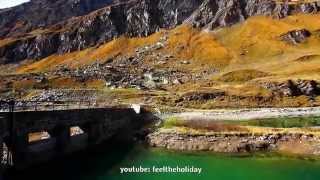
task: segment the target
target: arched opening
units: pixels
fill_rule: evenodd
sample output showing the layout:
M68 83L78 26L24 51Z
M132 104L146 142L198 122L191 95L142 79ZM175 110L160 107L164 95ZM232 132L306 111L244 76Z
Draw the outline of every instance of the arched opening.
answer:
M85 133L84 132L79 126L72 126L74 127L70 127L70 136L77 136Z
M52 136L51 135L48 131L43 130L43 131L38 132L34 132L28 133L28 138L27 136L28 143L27 147L28 151L28 153L41 153L45 158L46 154L50 154L53 149L55 148L56 142L56 138Z
M83 148L87 147L88 137L87 133L80 127L78 126L72 126L74 127L70 127L70 139L69 150L70 152L75 151L79 149L83 149Z
M29 133L28 136L28 142L31 143L39 141L46 140L51 138L50 134L46 131L40 131L42 132L37 132Z

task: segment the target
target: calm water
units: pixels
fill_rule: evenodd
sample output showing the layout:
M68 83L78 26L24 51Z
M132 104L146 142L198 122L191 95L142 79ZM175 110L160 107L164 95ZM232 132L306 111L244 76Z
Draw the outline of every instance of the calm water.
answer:
M239 156L221 155L205 153L181 153L157 149L149 149L139 146L120 146L116 144L109 144L109 146L101 147L97 148L89 153L81 153L65 159L37 166L29 169L23 172L15 172L11 174L10 180L16 179L35 180L39 179L44 180L132 180L195 180L288 180L320 180L320 160L309 160L271 155L260 155L240 157ZM201 167L203 172L200 174L170 174L166 173L154 174L120 174L120 167L124 167L141 166L146 167L159 166L169 166L173 167L178 166L182 167L187 165L197 167ZM14 173L17 177L12 177ZM111 145L113 149L109 148Z

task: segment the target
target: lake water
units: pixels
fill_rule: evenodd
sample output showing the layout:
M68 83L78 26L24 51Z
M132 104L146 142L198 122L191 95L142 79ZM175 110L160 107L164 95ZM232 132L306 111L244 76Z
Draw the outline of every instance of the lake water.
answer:
M35 180L98 180L192 180L320 180L320 160L305 159L279 156L279 155L264 154L245 156L222 155L209 153L190 152L186 153L169 151L161 149L146 148L140 145L133 145L121 146L117 144L110 143L107 145L101 146L90 151L77 154L70 157L33 167L24 171L12 172L8 180L20 179ZM148 168L157 167L177 167L192 166L202 168L201 174L195 173L138 173L120 174L120 168L129 167L133 167L131 166Z

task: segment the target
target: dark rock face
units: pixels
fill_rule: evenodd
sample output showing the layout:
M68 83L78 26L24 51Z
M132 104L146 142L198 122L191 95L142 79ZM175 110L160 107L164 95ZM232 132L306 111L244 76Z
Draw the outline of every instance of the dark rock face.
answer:
M294 30L284 34L280 36L281 40L285 41L292 44L298 44L306 41L307 38L311 36L311 34L308 30L304 29L300 29L302 30Z
M302 95L311 96L316 96L320 94L320 88L319 83L313 80L299 80L295 81L289 80L285 82L277 84L271 84L265 85L265 87L271 90L284 96L298 96Z
M56 53L60 43L60 39L59 34L53 33L55 34L49 34L39 35L31 38L23 39L13 42L3 47L0 47L0 59L0 63L13 63L20 60L27 59L38 59L43 58L49 55Z
M46 57L54 53L64 53L79 50L101 44L109 41L121 35L125 35L130 37L145 36L149 35L157 31L161 28L173 28L183 23L190 24L196 27L213 29L218 27L229 26L242 21L251 16L258 15L272 16L278 18L282 18L295 13L311 13L318 12L320 8L320 2L298 4L294 5L285 3L277 3L273 0L133 0L126 2L123 0L114 1L110 0L105 0L101 1L97 0L68 0L67 2L59 0L53 1L48 1L33 0L32 2L13 8L0 11L0 37L9 37L19 34L21 35L34 29L45 27L51 31L37 36L28 36L22 39L4 46L0 47L0 63L6 63L20 61L27 58L34 59ZM303 31L297 34L298 37L293 37L297 42L302 40L306 33ZM88 14L88 13L96 9L100 10ZM80 15L86 15L81 17L71 18ZM298 32L294 32L289 36L293 36Z
M224 96L225 94L226 93L221 91L218 91L214 92L190 92L183 95L182 98L185 101L206 101L214 99L218 97Z
M320 94L320 90L319 86L317 82L312 80L313 81L305 81L300 80L297 84L297 88L301 91L301 93L306 95L309 96L319 95Z
M33 29L35 29L48 26L70 18L74 16L79 16L84 15L90 13L90 12L120 1L110 0L32 0L29 2L13 8L5 9L0 11L0 38L9 35L15 35L27 32ZM17 24L22 24L22 26L17 26Z

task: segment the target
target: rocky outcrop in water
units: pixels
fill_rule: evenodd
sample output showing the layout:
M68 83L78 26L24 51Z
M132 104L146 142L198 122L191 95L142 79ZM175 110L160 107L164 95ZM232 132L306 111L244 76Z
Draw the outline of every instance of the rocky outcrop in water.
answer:
M214 29L218 27L229 26L242 21L251 16L260 15L272 16L276 18L282 18L295 13L311 13L318 12L320 8L320 2L301 3L297 4L279 3L273 0L163 0L134 0L123 3L107 0L87 3L87 0L69 0L65 6L61 7L57 5L61 1L56 1L51 5L58 8L53 8L50 15L48 8L42 8L47 5L51 7L49 2L32 1L32 3L22 5L15 8L0 11L0 36L5 37L10 37L16 34L22 34L38 28L46 29L45 33L40 33L27 36L23 38L0 47L0 63L6 63L19 61L25 59L37 59L45 57L55 53L64 53L79 50L101 44L109 41L121 35L132 37L149 35L157 31L161 28L173 28L183 23L190 24L196 27ZM75 18L69 17L83 15L102 6L111 5L100 9L84 16ZM35 12L40 13L39 17L33 19ZM17 17L24 13L24 18ZM62 15L54 15L62 11Z

